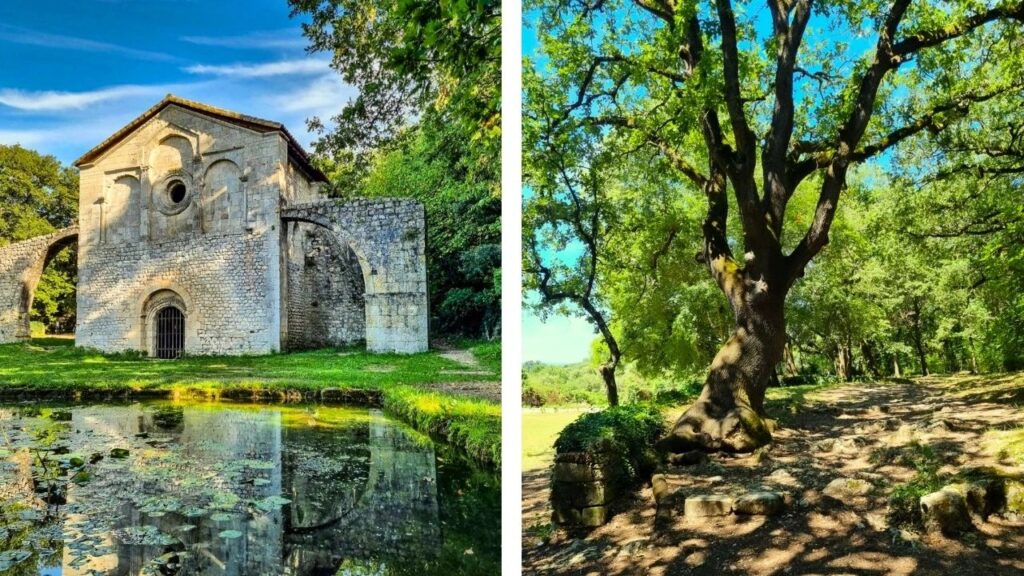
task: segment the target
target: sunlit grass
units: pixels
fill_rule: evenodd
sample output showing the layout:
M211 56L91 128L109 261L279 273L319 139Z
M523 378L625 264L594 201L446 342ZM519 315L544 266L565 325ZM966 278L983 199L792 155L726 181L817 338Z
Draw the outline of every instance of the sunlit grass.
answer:
M1018 428L1009 430L993 430L986 432L982 439L982 443L985 451L1009 463L1016 465L1024 464L1024 428Z
M500 382L500 344L494 343L462 342L478 359L482 368L470 374L459 374L464 365L432 352L411 355L372 354L356 349L331 349L260 356L220 357L188 357L175 361L152 360L135 354L106 355L73 347L72 340L50 339L0 346L0 396L15 397L51 396L74 396L79 393L120 394L149 394L179 398L219 399L231 395L268 393L281 395L312 394L326 389L379 392L384 406L418 430L447 439L481 461L500 463L501 440L500 405L489 401L442 393L426 388L432 384L487 381ZM373 370L372 366L388 366L387 372Z

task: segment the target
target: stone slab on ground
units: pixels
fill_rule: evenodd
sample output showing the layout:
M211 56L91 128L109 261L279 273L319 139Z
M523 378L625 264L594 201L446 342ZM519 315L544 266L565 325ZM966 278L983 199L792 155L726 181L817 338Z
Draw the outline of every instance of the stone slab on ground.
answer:
M724 516L732 513L733 503L733 498L722 495L695 495L685 499L684 506L684 514L688 517L701 517Z
M764 491L747 493L736 499L733 505L733 510L736 514L772 516L781 512L784 506L783 497L775 492Z
M850 504L859 498L866 496L873 488L871 484L865 480L853 478L835 478L822 491L823 495L844 504Z

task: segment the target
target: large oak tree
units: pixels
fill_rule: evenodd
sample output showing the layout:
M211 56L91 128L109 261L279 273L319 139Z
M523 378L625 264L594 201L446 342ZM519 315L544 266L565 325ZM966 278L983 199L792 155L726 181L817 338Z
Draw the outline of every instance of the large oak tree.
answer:
M670 451L690 449L749 451L771 440L764 407L765 390L786 343L784 306L788 292L829 241L829 233L850 169L858 163L892 157L901 142L938 135L953 126L970 126L972 107L993 101L1021 101L1024 1L956 2L769 0L765 3L697 2L665 0L540 0L532 5L543 55L537 61L548 86L539 97L551 98L539 142L559 142L578 130L658 152L678 174L705 195L707 206L700 259L730 304L735 328L712 362L702 394L679 419L663 444ZM813 217L799 228L787 226L786 209L793 196L810 188L817 199ZM729 215L738 219L739 234L730 235Z

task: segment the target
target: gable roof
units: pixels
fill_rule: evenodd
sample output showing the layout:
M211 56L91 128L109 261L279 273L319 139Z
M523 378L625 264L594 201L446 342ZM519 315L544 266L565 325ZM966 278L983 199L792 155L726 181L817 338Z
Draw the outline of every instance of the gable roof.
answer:
M328 182L327 177L311 163L309 156L298 142L281 123L246 115L168 94L165 98L99 144L87 152L72 164L77 167L93 162L104 153L170 105L176 105L182 108L264 134L274 132L280 133L287 141L289 157L315 182Z

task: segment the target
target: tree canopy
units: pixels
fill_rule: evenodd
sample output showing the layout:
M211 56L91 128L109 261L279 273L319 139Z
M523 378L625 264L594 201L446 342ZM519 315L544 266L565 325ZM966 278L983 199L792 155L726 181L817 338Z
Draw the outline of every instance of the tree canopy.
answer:
M877 367L880 356L905 351L900 347L881 348L879 330L911 339L924 369L939 342L975 339L966 322L943 322L932 313L936 306L968 305L958 283L947 282L940 298L935 284L949 278L956 266L929 278L914 271L942 268L927 252L929 244L906 235L908 221L888 229L874 205L888 202L925 227L940 224L923 216L956 186L940 184L970 174L1006 175L1021 165L1008 157L1019 148L1018 112L1023 85L1021 38L1024 2L868 3L771 0L764 5L717 0L710 2L538 0L530 4L541 48L527 63L524 132L527 158L557 157L564 166L536 161L526 170L531 183L550 180L560 171L579 175L592 170L580 148L599 148L639 167L618 172L640 174L606 186L656 189L682 207L700 202L704 219L691 218L684 230L677 215L664 210L652 218L671 250L689 250L716 286L731 322L724 346L712 356L704 393L678 422L670 439L674 445L741 450L762 444L770 437L761 423L764 393L797 330L811 347L812 325L827 317L833 324L813 345L834 352L837 370L849 376L854 346ZM711 307L698 305L700 280L654 269L670 291L652 309L677 314L698 329L722 325ZM661 337L678 352L661 355L660 365L671 367L675 360L701 356L703 338L669 322L633 321L644 306L621 306L614 324ZM865 162L883 171L889 179L868 179L864 195L853 194L850 179ZM955 236L982 234L990 211L949 225ZM606 208L608 226L621 226L634 204ZM629 261L608 260L603 293L614 292L613 274ZM830 258L814 263L831 238L844 241ZM635 283L643 267L635 265L619 276ZM570 206L564 185L548 196ZM857 203L845 222L836 218L845 203ZM640 356L654 357L658 347L637 345ZM874 246L861 240L885 237L894 245ZM853 271L844 262L859 259L867 268ZM705 312L706 321L684 315L691 311ZM637 244L644 236L624 227ZM928 330L940 341L924 341ZM676 273L687 270L681 257ZM890 285L901 293L882 293ZM1013 227L1000 217L1000 228Z

